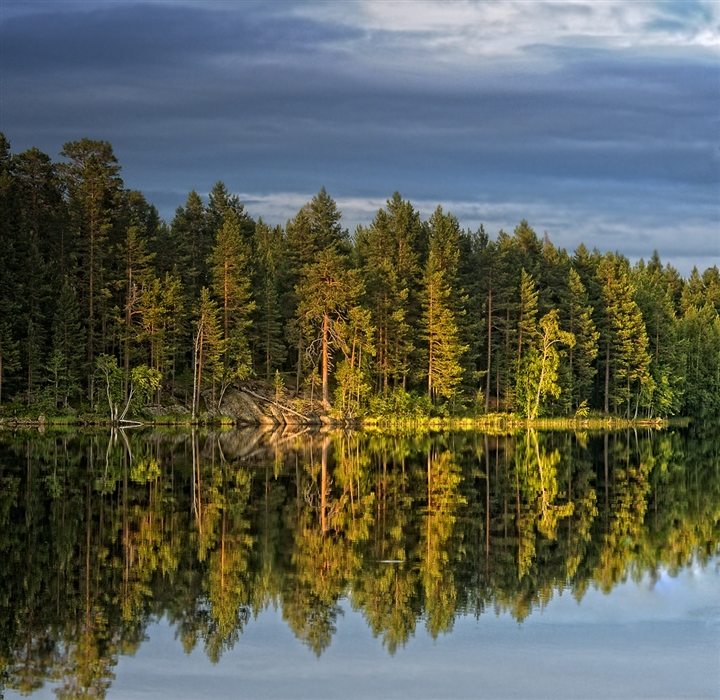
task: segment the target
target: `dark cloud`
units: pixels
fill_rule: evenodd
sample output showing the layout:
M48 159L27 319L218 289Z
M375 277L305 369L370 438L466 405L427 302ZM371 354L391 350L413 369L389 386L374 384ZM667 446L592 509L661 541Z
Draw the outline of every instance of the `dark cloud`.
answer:
M562 237L580 216L589 247L616 238L630 249L652 242L653 233L642 234L639 229L665 221L679 231L691 215L693 231L706 227L705 245L695 242L697 255L717 255L719 236L717 199L720 170L717 147L718 62L704 54L527 45L516 62L498 71L475 60L430 72L420 66L410 80L408 62L399 56L379 65L372 47L389 45L391 35L289 14L283 3L212 3L209 8L188 4L82 3L66 6L55 2L44 11L6 13L1 25L0 125L17 151L34 145L55 156L64 142L86 136L110 140L124 168L125 183L146 192L168 218L189 189L207 190L219 178L235 191L258 195L276 192L315 193L323 184L337 197L385 198L396 189L425 201L509 203L503 216L523 218L522 207L536 213ZM701 22L703 7L677 7L663 16L683 25ZM653 247L677 248L666 225Z

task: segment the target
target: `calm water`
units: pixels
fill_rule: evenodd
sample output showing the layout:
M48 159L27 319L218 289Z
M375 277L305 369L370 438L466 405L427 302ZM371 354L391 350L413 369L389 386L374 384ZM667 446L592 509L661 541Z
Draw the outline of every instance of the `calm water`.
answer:
M178 697L462 697L513 698L720 697L720 441L718 432L694 430L656 432L475 434L393 436L242 431L127 431L0 433L0 670L5 696L143 698Z

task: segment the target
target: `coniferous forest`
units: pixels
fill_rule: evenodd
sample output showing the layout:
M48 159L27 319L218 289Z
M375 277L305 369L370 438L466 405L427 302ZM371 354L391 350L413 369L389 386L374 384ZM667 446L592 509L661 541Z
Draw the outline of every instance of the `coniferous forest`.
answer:
M57 163L36 148L14 155L5 136L0 137L0 416L96 414L118 420L141 413L147 405L175 407L195 417L221 415L227 392L252 379L339 417L416 414L513 413L530 419L546 416L583 416L593 412L634 419L717 412L720 407L720 274L715 266L684 278L656 254L633 265L618 252L558 249L522 220L512 233L463 230L455 217L440 207L426 220L396 192L370 223L350 232L343 227L338 206L324 188L281 228L252 218L221 181L214 185L206 201L193 190L168 224L140 192L126 189L110 143L85 139L64 144Z

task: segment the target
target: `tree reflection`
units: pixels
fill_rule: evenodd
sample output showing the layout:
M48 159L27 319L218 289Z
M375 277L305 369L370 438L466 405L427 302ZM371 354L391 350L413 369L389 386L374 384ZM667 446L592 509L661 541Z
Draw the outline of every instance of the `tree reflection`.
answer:
M688 431L626 431L601 435L527 432L514 435L388 435L279 430L272 433L192 431L62 431L2 433L0 447L0 681L25 694L53 681L59 698L105 696L119 656L140 649L149 623L165 615L186 651L201 645L212 662L241 641L243 631L269 605L281 606L283 618L299 640L319 656L331 643L346 603L359 612L390 654L398 652L422 625L434 637L451 629L457 616L507 610L520 622L564 588L580 600L590 585L609 591L622 580L677 572L692 561L706 562L720 543L720 484L718 442L714 429L701 426Z

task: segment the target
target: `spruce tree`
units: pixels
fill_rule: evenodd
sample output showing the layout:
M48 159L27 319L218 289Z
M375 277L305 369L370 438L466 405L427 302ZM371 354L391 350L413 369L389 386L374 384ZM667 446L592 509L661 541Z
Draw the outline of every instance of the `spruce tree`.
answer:
M70 279L66 274L60 290L52 325L52 346L47 368L52 382L55 406L69 407L70 401L81 394L81 380L83 373L83 331L80 312L75 289Z
M569 389L571 398L570 406L576 409L589 401L594 377L597 371L594 363L598 353L598 344L599 334L596 330L592 317L592 308L588 302L587 293L578 273L574 269L570 269L568 279L568 288L569 292L567 306L564 316L564 328L575 337L576 342L568 351L568 368L570 376L570 385Z
M322 253L328 251L332 252L325 260L329 263L332 258L344 259L339 266L333 263L329 266L338 269L347 265L347 258L351 249L348 233L341 225L341 213L334 201L323 188L310 202L303 206L296 216L287 223L285 253L281 268L281 278L283 286L280 292L282 306L286 311L286 336L297 349L296 386L299 390L303 364L303 350L307 349L305 333L312 324L308 325L308 308L299 308L304 302L299 289L307 289L310 279L323 274L316 266ZM329 390L325 381L324 390ZM329 369L324 366L323 373ZM326 401L329 405L329 393Z
M234 209L228 208L225 213L222 224L217 233L216 242L210 259L213 282L213 289L221 310L224 347L222 376L218 407L221 403L226 389L234 379L245 379L251 374L252 368L248 332L255 303L251 298L251 285L248 269L249 251L241 233L240 220Z
M211 228L207 212L200 196L193 189L188 195L185 207L177 207L170 229L173 246L176 251L175 274L179 275L189 302L194 303L200 296L201 287L210 285L210 276L208 266L208 259L211 253L214 241L214 233Z
M359 304L363 289L361 280L356 271L348 268L348 259L336 246L330 245L318 253L316 262L303 268L302 278L297 288L299 302L297 313L308 353L318 355L320 359L323 407L327 410L331 408L329 382L331 369L335 352L348 342L344 332L347 326L350 310Z
M423 277L422 302L423 313L421 323L426 359L427 391L430 399L435 402L440 398L451 399L454 395L462 377L461 356L468 348L460 343L457 319L457 289L452 287L457 278L459 227L455 218L450 214L445 215L439 206L429 220L430 244L429 254Z
M627 418L631 415L633 400L635 404L634 414L637 414L643 395L652 392L652 378L649 372L650 358L648 351L648 338L641 312L634 298L635 289L631 281L627 261L611 254L606 254L602 260L598 269L598 275L602 284L603 299L611 333L608 339L606 366L606 408L612 399L616 410L624 406Z
M254 262L253 295L257 301L252 327L252 333L254 353L254 366L269 380L272 373L283 365L287 355L287 350L283 336L283 315L280 300L280 268L284 251L283 233L280 226L271 227L259 218L254 232L253 255Z
M79 267L79 297L87 322L86 358L87 362L88 396L92 402L95 358L97 349L104 347L105 310L104 301L108 296L105 276L105 259L108 253L107 242L120 205L123 183L119 176L120 168L109 142L84 139L64 144L61 154L66 160L60 167L67 194L71 230L75 236Z
M653 380L652 389L644 398L644 405L650 415L657 414L665 416L679 412L682 404L683 386L685 382L685 358L680 337L679 321L676 315L673 300L674 274L664 269L656 251L647 265L642 260L634 267L633 276L637 290L635 297L644 319L649 339L648 350L651 358L650 371Z
M417 344L415 328L420 314L419 305L420 249L423 230L419 214L396 192L387 203L387 210L380 209L370 226L359 230L356 239L356 249L366 286L368 303L372 316L372 323L376 330L377 365L376 388L386 394L391 385L406 387L411 367L411 360Z

